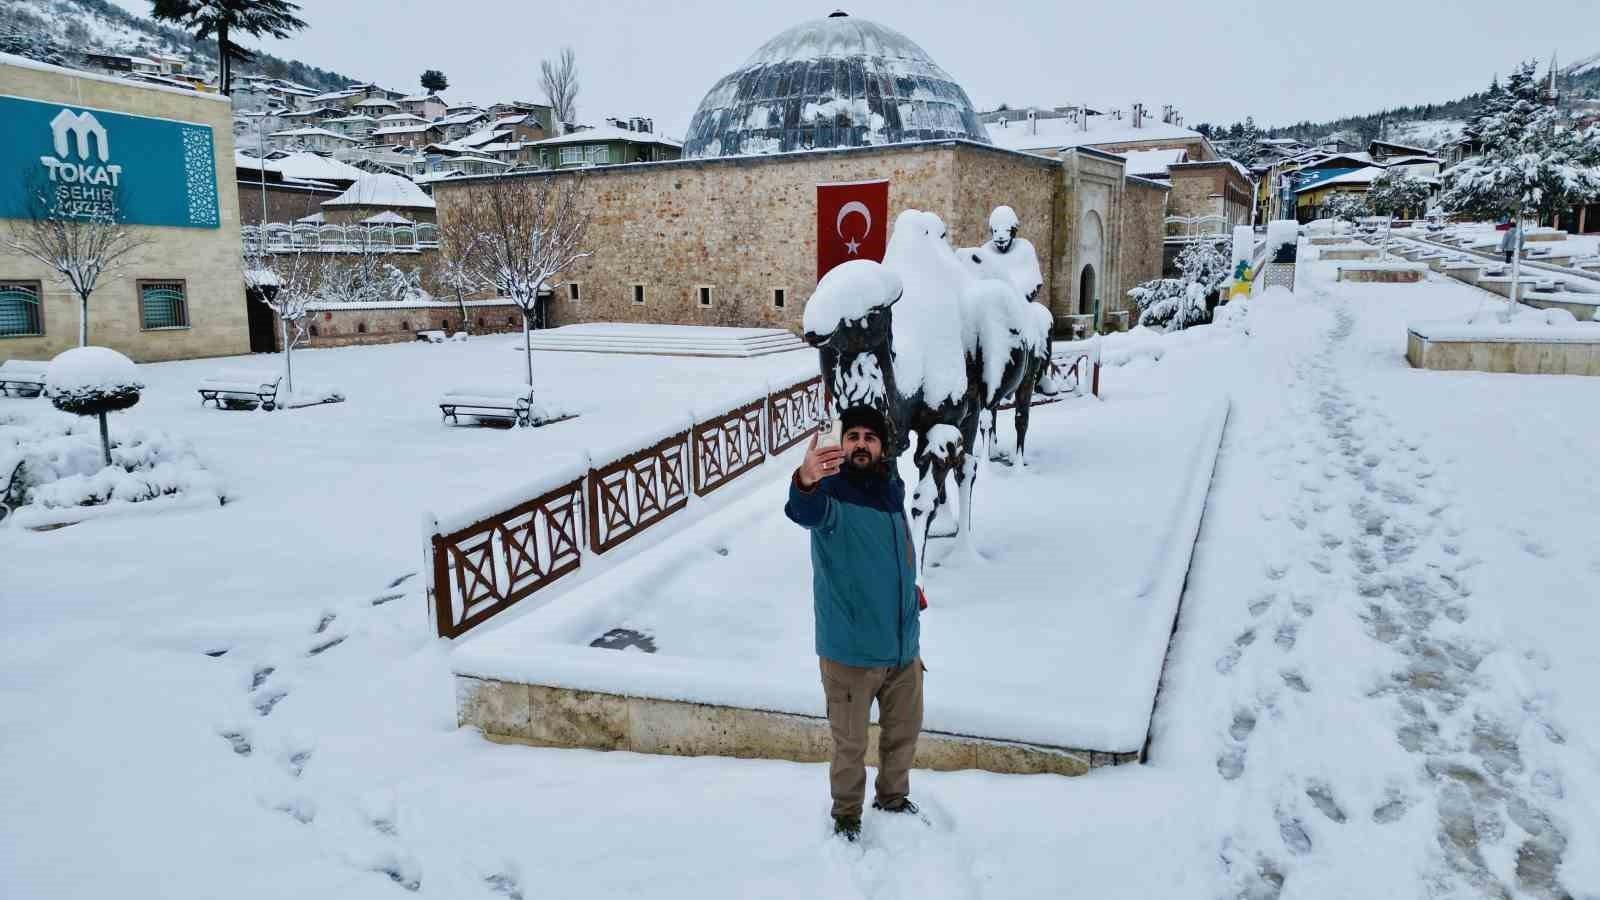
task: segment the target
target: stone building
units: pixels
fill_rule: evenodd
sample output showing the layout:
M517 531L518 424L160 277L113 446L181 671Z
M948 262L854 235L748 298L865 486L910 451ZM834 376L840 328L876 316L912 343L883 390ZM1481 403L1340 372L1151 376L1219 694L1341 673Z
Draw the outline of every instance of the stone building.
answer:
M936 212L946 221L954 247L984 242L989 214L996 205L1012 205L1021 219L1021 233L1038 247L1045 284L1041 297L1065 330L1068 316L1092 316L1103 327L1110 313L1128 310L1127 288L1160 274L1162 227L1169 187L1154 180L1127 176L1123 157L1084 147L1045 156L990 146L962 90L910 40L880 25L838 14L788 30L755 53L743 68L720 80L699 108L682 160L444 180L432 185L441 228L447 230L474 193L539 178L579 179L582 203L591 213L588 241L593 255L579 264L550 306L551 325L604 321L782 327L797 330L816 279L817 185L886 179L890 220L907 207ZM896 97L917 85L939 94L941 105L901 111ZM867 72L875 74L875 89L867 91ZM892 83L898 72L913 83Z
M89 300L89 343L114 348L139 362L243 353L248 349L231 108L227 97L148 85L0 55L0 121L6 122L7 140L0 143L0 171L53 177L56 193L50 215L75 216L81 202L107 203L136 236L147 241L113 277L103 277ZM0 241L0 359L44 360L78 344L78 300L49 268ZM23 177L0 179L0 235L8 236L28 219L34 206Z

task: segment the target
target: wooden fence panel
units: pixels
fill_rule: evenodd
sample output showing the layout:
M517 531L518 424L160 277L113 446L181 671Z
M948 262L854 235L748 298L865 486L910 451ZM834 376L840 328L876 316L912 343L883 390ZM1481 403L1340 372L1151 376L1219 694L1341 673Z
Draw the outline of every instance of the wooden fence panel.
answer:
M599 468L591 469L588 476L590 550L603 553L685 506L688 498L687 470L690 432L686 430Z
M582 536L582 478L564 484L551 492L452 533L432 536L433 594L439 636L453 638L514 605L522 599L579 567Z
M768 399L768 454L776 455L803 441L819 427L825 415L822 380L819 376L771 394Z
M704 496L766 460L766 454L762 423L763 409L767 402L763 399L751 402L724 415L695 425L693 431L693 477L694 491L697 496Z

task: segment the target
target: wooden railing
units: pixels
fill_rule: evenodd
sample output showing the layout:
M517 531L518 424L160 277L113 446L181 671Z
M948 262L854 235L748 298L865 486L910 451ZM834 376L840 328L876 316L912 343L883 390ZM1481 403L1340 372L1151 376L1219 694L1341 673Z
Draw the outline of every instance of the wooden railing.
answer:
M431 515L426 519L427 541L428 602L438 636L455 638L577 569L586 555L603 555L688 506L690 495L704 497L805 439L820 426L824 409L821 378L816 377L763 394L724 412L689 418L684 428L615 456L553 473L502 502L449 517Z

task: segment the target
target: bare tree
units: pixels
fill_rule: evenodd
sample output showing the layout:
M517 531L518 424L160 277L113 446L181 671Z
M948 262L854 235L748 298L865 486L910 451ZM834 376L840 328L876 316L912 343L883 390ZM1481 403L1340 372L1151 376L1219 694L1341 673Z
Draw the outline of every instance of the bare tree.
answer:
M459 227L442 228L437 268L435 276L436 282L454 293L462 320L462 330L470 333L469 318L465 304L465 293L494 286L482 281L474 255L479 249L479 236Z
M318 285L322 261L302 249L273 254L265 252L264 247L247 243L245 247L245 278L247 287L255 290L258 300L272 310L279 323L284 362L285 388L288 394L294 395L292 351L307 339L310 320L315 317L313 305L319 298Z
M581 182L578 176L546 174L529 176L500 176L468 189L462 221L450 224L476 236L477 250L471 257L479 283L494 285L522 311L527 383L533 385L533 369L530 333L541 294L560 287L575 264L591 254L585 249L589 215L580 203Z
M541 61L541 71L540 84L547 102L552 107L557 123L575 122L576 102L580 86L576 67L574 50L565 46L555 61L547 59Z
M79 298L78 346L88 346L88 299L103 278L116 278L132 261L130 255L150 243L149 239L131 232L121 221L120 208L113 192L112 199L96 202L86 208L63 208L53 202L54 195L47 187L37 187L30 190L29 218L14 221L8 245L15 251L32 258L50 268Z

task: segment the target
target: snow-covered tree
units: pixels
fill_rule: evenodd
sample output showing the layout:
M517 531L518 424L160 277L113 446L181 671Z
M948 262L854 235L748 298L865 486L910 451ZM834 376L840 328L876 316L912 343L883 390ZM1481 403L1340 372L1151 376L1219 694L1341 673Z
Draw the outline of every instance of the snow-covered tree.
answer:
M1520 228L1525 216L1550 217L1600 196L1600 124L1580 131L1554 107L1543 104L1529 65L1520 68L1508 82L1505 109L1484 119L1480 136L1481 153L1444 172L1441 205L1451 212L1479 218L1509 218ZM1513 279L1520 276L1521 254L1513 256ZM1514 298L1502 314L1508 320L1514 311Z
M445 228L462 228L477 236L477 250L471 257L480 282L494 285L522 311L527 383L533 385L532 351L529 338L541 294L559 289L575 264L591 254L586 248L588 212L579 202L582 181L576 176L544 174L532 176L496 177L471 190L464 209L457 213L463 219L449 222Z
M1210 321L1209 300L1230 276L1231 255L1224 251L1224 243L1208 240L1196 240L1188 243L1179 254L1177 264L1180 274L1178 278L1162 278L1145 282L1130 290L1129 294L1140 311L1139 324L1151 327L1165 327L1176 330Z
M62 54L60 49L48 35L42 32L9 29L0 32L0 53L13 54L37 61L57 65L66 65L67 61Z
M1367 205L1371 207L1374 215L1385 216L1402 216L1408 213L1420 213L1428 207L1428 196L1433 192L1426 181L1419 178L1414 178L1397 169L1390 169L1372 182L1372 190L1367 193Z
M579 90L579 82L573 49L565 46L555 60L541 60L540 85L547 103L552 109L556 123L567 123L576 121L576 102ZM555 124L558 131L561 125Z
M1368 203L1366 198L1356 193L1342 191L1331 194L1323 203L1323 216L1355 224L1360 219L1370 214Z
M231 94L232 66L234 62L249 62L255 55L232 41L232 36L241 33L259 38L264 35L279 38L288 38L292 32L305 28L307 24L295 15L300 9L299 4L285 0L151 0L152 18L161 21L172 22L192 31L197 39L215 37L218 45L219 63L219 91L224 94Z
M102 279L119 277L133 261L132 256L151 241L129 230L123 223L116 197L81 215L65 213L56 204L48 187L32 187L27 219L13 220L8 247L47 266L79 299L78 346L88 346L89 298Z
M317 287L324 260L302 250L275 254L262 252L259 247L246 244L245 271L246 289L253 289L257 300L271 309L279 324L284 366L284 386L287 393L294 394L292 352L307 339L310 322L314 317L313 305L320 299Z
M468 314L465 305L465 294L494 287L493 283L484 283L475 256L479 248L479 236L463 226L469 224L459 220L446 225L441 224L439 235L440 239L438 259L434 274L435 282L454 294L462 320L462 330L470 332Z
M106 417L108 413L129 408L137 403L144 385L139 379L136 366L128 357L112 349L95 346L80 346L57 355L47 367L45 393L58 409L78 416L98 416L104 464L112 466L111 447Z

